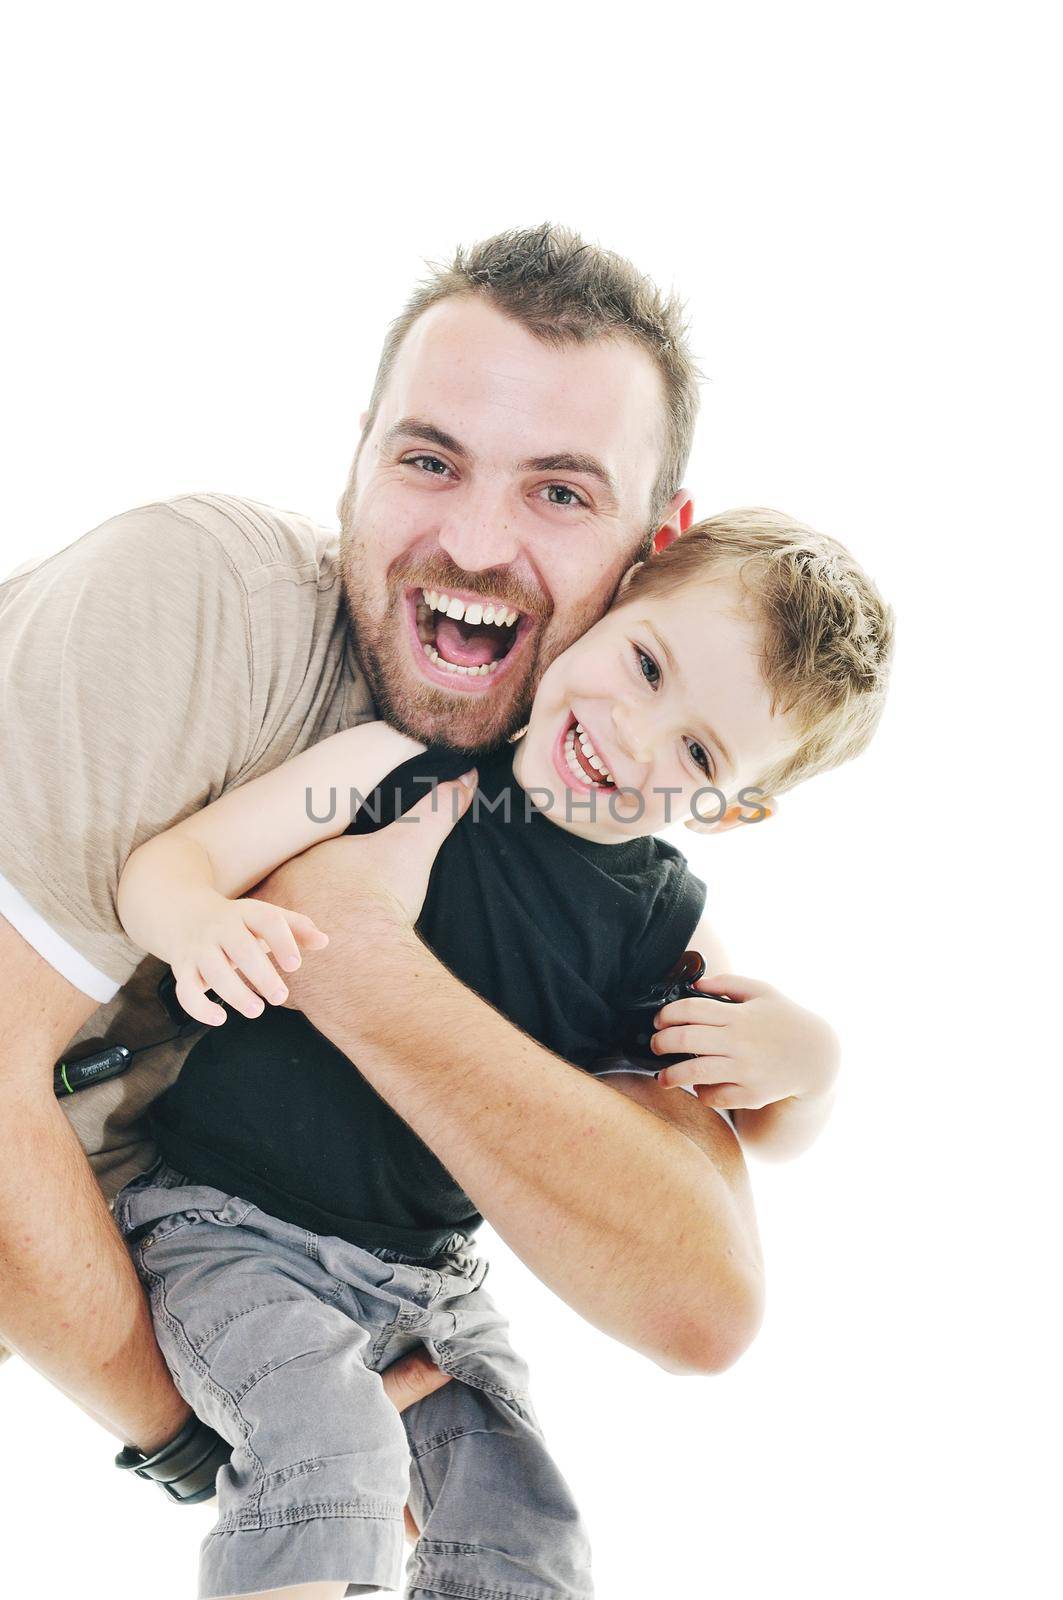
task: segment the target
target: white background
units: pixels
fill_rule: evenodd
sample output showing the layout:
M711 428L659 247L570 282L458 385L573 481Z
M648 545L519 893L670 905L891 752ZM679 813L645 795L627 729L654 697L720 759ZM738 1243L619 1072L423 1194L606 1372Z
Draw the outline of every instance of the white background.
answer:
M691 481L702 513L745 502L781 506L848 542L898 609L899 645L892 700L872 751L792 795L777 822L693 845L736 970L763 976L834 1019L846 1045L842 1100L823 1140L794 1165L753 1167L771 1290L765 1329L739 1365L719 1378L675 1379L583 1324L485 1229L494 1290L532 1367L539 1413L589 1522L603 1600L700 1594L758 1600L806 1592L822 1597L1049 1595L1059 1584L1047 1533L1059 1505L1058 1327L1050 1319L1058 1097L1058 879L1053 878L1060 607L1058 449L1057 73L1041 8L1024 5L709 5L694 28L681 7L186 3L22 6L2 41L5 247L2 572L137 502L207 487L332 519L385 326L428 258L506 226L565 220L685 294L706 387ZM211 1510L179 1511L109 1466L116 1443L17 1361L0 1371L2 1575L7 1592L187 1600Z

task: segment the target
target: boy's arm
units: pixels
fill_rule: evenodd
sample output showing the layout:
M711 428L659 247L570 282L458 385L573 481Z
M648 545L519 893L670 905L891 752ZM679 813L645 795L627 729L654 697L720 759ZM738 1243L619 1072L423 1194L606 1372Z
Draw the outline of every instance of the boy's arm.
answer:
M833 1109L835 1091L833 1085L821 1094L804 1097L790 1097L755 1110L746 1108L735 1110L732 1114L733 1123L744 1147L754 1148L759 1156L772 1160L786 1160L801 1154L819 1137Z
M723 945L706 917L702 918L688 945L702 954L706 967L705 988L728 994L746 992L745 1004L756 998L762 1012L762 1028L753 1036L752 1051L761 1058L756 1064L764 1077L784 1080L797 1076L807 1088L754 1107L741 1105L741 1093L731 1082L731 1072L743 1070L723 1058L715 1068L712 1059L678 1063L669 1068L667 1055L658 1051L673 1029L664 1026L654 1037L653 1051L660 1054L666 1088L690 1083L703 1104L728 1112L744 1147L753 1149L765 1160L787 1160L803 1152L818 1138L833 1108L838 1061L838 1040L825 1020L799 1007L778 991L730 976L730 966ZM693 1020L693 1013L684 1013L685 1001L665 1009L679 1026Z
M222 1023L225 1012L204 997L206 986L247 1015L259 1014L262 1002L236 975L235 967L269 1000L283 1001L286 991L256 938L264 942L285 971L299 965L299 947L319 948L324 939L306 917L258 902L235 900L276 866L323 839L333 838L346 828L357 805L391 771L425 747L376 720L327 738L262 776L224 793L220 798L137 848L128 859L119 881L115 904L126 933L143 949L170 963L178 977L178 998L200 1021Z
M395 768L426 748L380 721L371 721L326 738L262 776L225 792L217 800L137 848L126 863L119 889L119 912L127 931L132 932L126 913L141 927L147 928L145 901L156 880L165 877L167 889L180 887L189 871L224 897L237 898L263 879L276 866L314 844L341 834L352 820L352 810Z

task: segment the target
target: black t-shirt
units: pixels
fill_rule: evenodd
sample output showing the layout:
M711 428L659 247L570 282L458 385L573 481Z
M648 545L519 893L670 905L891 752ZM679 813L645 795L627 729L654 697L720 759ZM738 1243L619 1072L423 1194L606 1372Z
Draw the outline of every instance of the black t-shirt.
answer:
M479 759L477 800L438 851L417 931L452 973L535 1039L571 1063L588 1070L616 1044L623 1000L660 979L683 952L701 915L705 891L675 847L649 836L610 846L580 839L537 812L512 775L512 750ZM338 1235L366 1248L386 1247L423 1261L439 1253L454 1232L470 1235L482 1220L471 1201L434 1154L345 1057L298 1012L271 1007L254 1021L233 1014L194 1046L177 1081L153 1108L153 1129L163 1160L192 1179L243 1196L274 1215L318 1233ZM427 781L457 776L470 762L452 752L430 750L399 767L370 798L349 832L367 832L403 814L427 793ZM403 996L392 999L400 1034ZM469 1062L477 1059L476 1040L469 1040Z

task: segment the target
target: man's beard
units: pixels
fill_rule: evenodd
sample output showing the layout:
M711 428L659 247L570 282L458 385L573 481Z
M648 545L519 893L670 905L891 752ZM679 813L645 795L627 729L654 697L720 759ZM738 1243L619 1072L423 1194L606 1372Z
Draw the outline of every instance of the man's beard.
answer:
M549 662L540 663L544 625L540 620L536 636L524 648L526 659L509 670L496 687L478 692L447 691L421 678L411 658L405 603L406 590L411 587L464 588L512 601L514 608L536 616L528 595L515 596L512 579L498 579L491 588L485 581L489 574L458 575L453 569L445 574L389 576L385 615L379 623L372 617L370 599L360 579L354 549L348 545L343 563L343 584L354 653L365 676L380 718L400 731L423 742L476 754L500 747L526 725L540 672Z

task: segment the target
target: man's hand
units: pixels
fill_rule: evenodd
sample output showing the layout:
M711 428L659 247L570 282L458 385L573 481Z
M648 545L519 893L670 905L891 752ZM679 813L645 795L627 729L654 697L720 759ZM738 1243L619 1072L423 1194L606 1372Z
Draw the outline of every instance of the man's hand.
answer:
M255 898L300 908L329 936L329 947L288 977L289 1005L306 1011L309 997L336 984L364 947L369 923L375 929L411 930L420 914L436 855L443 842L468 809L475 794L476 773L472 771L427 793L404 817L370 836L345 836L318 844L277 868L251 892Z
M400 1414L421 1399L453 1379L433 1363L423 1346L396 1361L381 1374L384 1391ZM416 1542L420 1532L407 1503L404 1507L404 1519L407 1535L412 1542Z
M657 1015L650 1048L656 1055L683 1054L694 1058L663 1067L657 1079L664 1087L693 1086L700 1100L718 1110L759 1109L780 1101L820 1099L831 1093L840 1063L837 1035L821 1017L803 1009L767 983L730 974L719 974L698 979L696 986L704 996L679 1000L663 1007ZM709 998L713 994L726 994L741 1004Z

